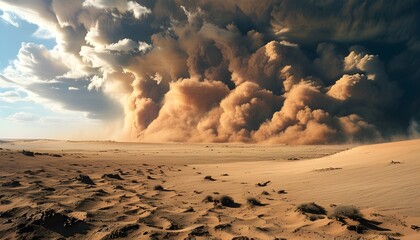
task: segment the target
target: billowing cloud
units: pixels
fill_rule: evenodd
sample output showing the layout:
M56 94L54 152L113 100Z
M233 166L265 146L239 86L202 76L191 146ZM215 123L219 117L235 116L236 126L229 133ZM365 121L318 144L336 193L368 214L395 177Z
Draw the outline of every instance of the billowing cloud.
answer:
M52 80L54 77L63 75L71 69L64 64L62 60L57 54L52 51L47 50L44 46L31 43L22 43L22 46L17 56L17 59L4 71L6 75L11 75L19 73L20 77L25 78L37 78L42 81Z
M4 70L4 74L3 79L7 79L9 83L12 83L24 89L32 94L32 100L45 103L46 101L68 110L85 112L88 118L101 119L117 119L121 108L116 101L113 101L110 97L105 95L102 91L88 91L89 82L86 77L72 78L64 76L72 70L71 61L66 61L61 53L55 49L49 50L43 46L30 43L23 43L16 60ZM5 100L11 100L9 95ZM29 100L28 96L25 100Z
M56 37L57 46L51 49L29 43L23 45L16 60L4 72L5 77L30 91L60 104L67 109L86 112L97 118L108 118L113 115L124 118L126 138L142 141L203 141L222 142L231 141L312 144L382 140L398 135L412 135L413 123L420 121L420 60L419 2L414 0L400 1L318 1L296 0L273 1L171 0L143 1L89 0L67 1L17 1L5 0L0 3L1 8L39 26ZM118 112L117 102L123 110Z

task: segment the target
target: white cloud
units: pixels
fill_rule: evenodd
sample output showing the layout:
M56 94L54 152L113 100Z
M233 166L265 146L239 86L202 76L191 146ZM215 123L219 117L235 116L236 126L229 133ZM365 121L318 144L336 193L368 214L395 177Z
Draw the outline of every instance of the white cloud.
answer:
M40 0L24 1L1 0L0 3L0 7L6 14L3 19L6 21L9 20L13 20L8 23L14 24L18 23L15 19L21 19L33 24L36 24L39 28L35 34L34 32L34 36L46 38L44 37L48 36L44 33L50 32L49 36L59 36L57 27L58 25L57 18L50 7L47 5L51 3Z
M99 31L99 22L95 22L97 23L89 29L85 36L85 42L89 44L96 47L102 47L104 46L103 41L101 37L101 35Z
M143 16L150 14L152 12L147 8L143 6L142 6L134 1L120 0L85 0L83 4L85 6L95 7L101 9L110 9L115 8L122 13L127 12L132 12L135 18L139 19Z
M0 98L16 98L20 97L20 94L18 92L14 91L5 91L7 92L0 93Z
M7 117L8 120L20 122L25 122L34 121L38 120L38 117L31 113L23 112L18 112L14 114Z
M107 49L115 51L130 51L134 50L139 47L139 43L136 42L130 39L129 39L126 38L121 40L116 43L110 44L107 47Z
M121 108L117 103L100 91L89 92L87 88L88 83L85 76L77 78L67 77L63 77L72 69L66 65L67 58L56 49L48 50L44 46L31 43L24 43L12 65L8 66L4 71L4 76L0 75L0 82L12 88L21 88L28 93L27 100L35 102L54 109L57 111L66 110L81 112L85 113L90 118L100 119L105 120L118 118L121 114Z
M91 79L91 83L88 86L88 90L90 91L94 89L99 90L103 85L105 81L103 78L99 77L96 75Z
M12 13L6 11L0 16L0 20L1 19L6 22L16 27L19 27L20 26L17 20L18 20L18 17Z
M41 27L37 27L39 28L33 33L33 37L34 36L38 38L45 39L55 39L55 33L50 30L51 29Z
M76 91L81 90L79 88L75 87L68 87L68 90L71 91Z
M19 91L13 90L9 91L7 91L0 93L0 101L11 102L23 101L27 100L25 96L25 93Z
M57 76L60 76L68 72L70 68L64 64L59 53L53 50L49 50L44 46L31 43L22 43L22 46L17 56L17 59L13 61L12 65L9 65L4 71L6 77L11 78L11 76L18 76L21 78L29 79L28 78L38 81L47 81L52 79Z

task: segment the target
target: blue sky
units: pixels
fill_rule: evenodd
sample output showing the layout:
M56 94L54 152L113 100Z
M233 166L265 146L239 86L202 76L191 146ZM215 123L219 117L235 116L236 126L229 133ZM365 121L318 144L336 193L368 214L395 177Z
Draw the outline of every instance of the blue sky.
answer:
M32 43L41 44L45 46L49 49L53 48L55 44L55 39L43 39L33 36L34 32L39 28L34 24L29 23L17 17L15 18L16 22L20 25L17 27L12 24L1 18L0 19L0 30L1 34L0 43L0 53L1 51L0 60L0 69L3 69L8 66L9 62L15 59L18 52L21 47L22 42L28 42ZM0 17L5 13L0 9Z
M0 138L59 138L64 139L77 137L85 135L85 138L96 138L89 135L87 129L100 127L101 122L97 120L91 120L87 118L85 113L78 111L69 111L51 101L43 99L24 88L16 84L5 82L0 80ZM0 10L0 31L1 35L0 42L0 75L3 75L7 67L12 65L24 43L33 43L37 45L42 45L49 50L53 49L56 44L56 39L52 38L43 38L34 36L38 26L27 21L11 13ZM71 125L72 128L63 127Z
M0 18L0 31L2 36L0 39L0 72L2 72L16 57L21 47L23 42L31 42L44 45L51 49L55 44L55 39L41 39L33 36L33 34L36 30L37 26L29 23L16 17L13 19L14 23L9 22L2 18ZM52 113L40 105L30 101L13 100L0 99L0 138L5 138L24 137L19 134L17 129L19 129L28 124L27 122L36 118L37 114L48 115ZM13 87L0 87L0 96L13 96L13 94L19 92ZM27 119L18 120L13 118L20 116L24 118L26 114ZM24 98L28 96L25 92L20 92L20 96ZM4 16L4 12L0 10L0 16ZM10 130L14 128L14 132ZM18 26L15 25L17 22Z
M13 96L14 93L19 93L21 99L17 98L7 100L0 98L0 138L13 138L30 137L31 135L34 137L43 137L37 130L38 126L34 127L38 123L34 124L39 118L38 116L47 116L52 117L56 114L47 108L28 99L27 100L28 94L23 91L19 91L17 87L0 87L0 96ZM55 39L43 39L33 36L38 27L19 18L15 15L12 15L15 22L11 23L0 17L0 31L2 36L0 39L0 72L2 72L16 57L21 47L23 42L29 42L43 45L50 49L54 47L55 43ZM0 10L0 16L4 16L4 12ZM26 130L26 134L23 134L22 128ZM44 135L48 138L48 133Z

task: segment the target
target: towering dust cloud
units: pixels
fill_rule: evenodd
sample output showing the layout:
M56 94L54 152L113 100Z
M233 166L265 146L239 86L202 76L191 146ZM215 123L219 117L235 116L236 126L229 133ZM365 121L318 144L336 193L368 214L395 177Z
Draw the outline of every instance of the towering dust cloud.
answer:
M420 118L420 2L415 0L342 1L282 0L275 1L175 0L114 1L108 0L58 1L51 0L37 5L35 9L57 32L60 46L68 53L76 57L89 78L91 91L102 91L120 101L124 109L126 130L130 138L145 141L227 142L231 141L316 144L379 140L418 131L416 123ZM30 8L33 1L9 1L17 8Z

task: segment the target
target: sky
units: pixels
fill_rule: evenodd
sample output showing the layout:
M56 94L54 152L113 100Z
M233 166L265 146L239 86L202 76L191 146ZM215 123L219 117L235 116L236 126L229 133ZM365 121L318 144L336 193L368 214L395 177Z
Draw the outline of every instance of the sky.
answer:
M0 31L2 36L0 39L0 68L2 72L0 82L0 138L12 139L19 138L28 138L32 139L37 138L62 139L105 139L111 136L108 128L101 119L92 119L88 117L89 112L71 110L56 101L50 101L47 99L42 99L42 95L36 94L31 88L12 83L5 75L6 69L14 64L21 49L24 49L27 44L35 44L43 47L48 50L52 50L57 44L57 39L53 36L47 36L39 34L39 25L26 21L25 16L20 16L6 9L0 10ZM91 130L101 128L101 130Z
M56 127L61 128L58 124L61 120L56 114L58 113L36 102L30 98L28 92L16 85L3 82L0 85L0 137L3 138L52 138L56 137L52 133ZM23 43L33 43L45 46L47 48L52 49L55 45L55 38L41 38L34 35L37 29L37 25L28 22L17 16L12 13L0 10L0 31L2 36L0 39L0 69L5 70L15 59ZM47 128L52 130L49 134Z
M242 1L202 0L70 0L0 0L0 138L108 139L130 141L163 142L247 142L305 144L319 144L384 141L419 136L420 106L420 3L416 0L341 1L281 0Z

